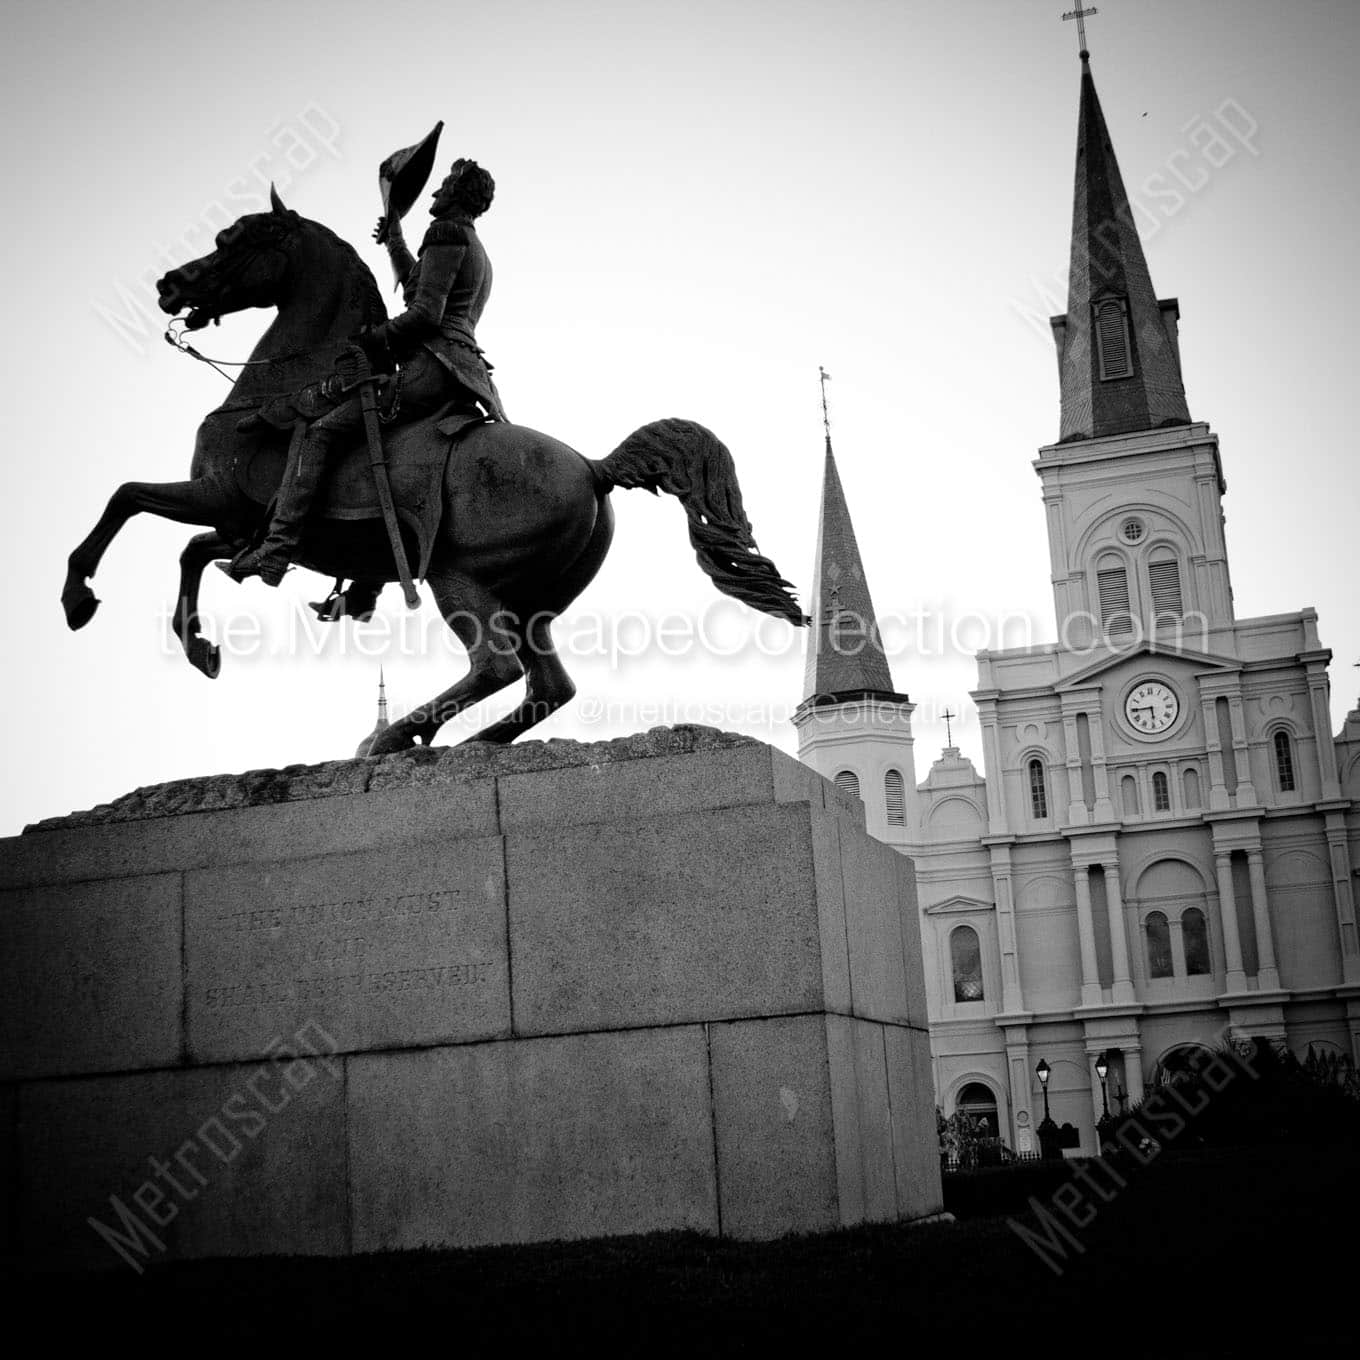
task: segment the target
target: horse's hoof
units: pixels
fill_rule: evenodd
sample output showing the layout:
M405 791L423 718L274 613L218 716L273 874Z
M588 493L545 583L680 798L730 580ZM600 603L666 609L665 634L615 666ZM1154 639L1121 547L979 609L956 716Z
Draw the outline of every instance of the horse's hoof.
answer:
M199 637L190 639L186 653L189 662L209 679L217 678L221 669L221 655L219 647L203 638Z
M100 603L88 586L81 584L69 588L62 594L62 603L68 627L74 631L83 628L93 617Z

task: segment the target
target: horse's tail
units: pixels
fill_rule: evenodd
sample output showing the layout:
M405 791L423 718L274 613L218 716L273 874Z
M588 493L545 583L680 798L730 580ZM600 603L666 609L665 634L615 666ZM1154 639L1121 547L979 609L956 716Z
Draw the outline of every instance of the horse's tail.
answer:
M803 627L809 622L798 603L792 585L781 576L772 562L758 552L744 506L731 453L711 431L693 421L671 418L647 424L632 433L602 461L591 464L602 487L644 488L654 493L661 490L680 498L688 519L689 536L700 566L723 592L763 612Z

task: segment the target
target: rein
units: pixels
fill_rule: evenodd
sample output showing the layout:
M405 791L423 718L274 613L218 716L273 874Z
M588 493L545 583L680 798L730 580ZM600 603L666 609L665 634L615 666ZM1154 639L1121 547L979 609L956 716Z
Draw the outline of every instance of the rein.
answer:
M318 353L329 345L320 345L286 352L265 360L232 361L212 358L204 355L185 339L186 331L173 329L177 322L183 324L187 318L174 316L168 324L163 337L172 348L212 367L229 382L236 381L225 371L223 366L241 368L260 366L271 366L277 363Z

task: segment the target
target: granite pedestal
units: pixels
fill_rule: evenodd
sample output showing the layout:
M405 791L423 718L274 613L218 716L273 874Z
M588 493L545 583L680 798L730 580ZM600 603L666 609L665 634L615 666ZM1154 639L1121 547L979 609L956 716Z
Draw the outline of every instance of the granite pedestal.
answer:
M752 1238L932 1215L942 1206L913 866L865 834L861 806L795 761L760 743L705 729L661 729L622 741L444 749L164 785L0 842L0 1120L5 1246L26 1260L78 1265L265 1253L323 1254L532 1241L677 1229Z

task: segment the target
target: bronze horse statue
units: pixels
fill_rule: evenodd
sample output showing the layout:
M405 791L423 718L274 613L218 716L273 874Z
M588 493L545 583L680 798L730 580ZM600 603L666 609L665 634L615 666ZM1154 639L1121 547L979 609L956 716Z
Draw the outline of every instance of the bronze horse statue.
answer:
M670 418L640 427L602 461L590 460L551 436L509 423L481 423L462 433L445 462L424 574L445 621L468 650L470 667L464 678L389 726L369 752L377 755L432 741L441 726L459 712L525 676L524 702L472 740L510 742L573 698L576 690L553 647L550 624L595 577L614 534L609 492L615 487L662 490L681 499L698 562L721 591L799 627L807 622L787 582L756 548L729 452L712 433L694 422ZM385 320L385 308L372 274L353 248L326 228L291 211L274 195L271 212L247 215L218 235L214 252L167 274L158 284L161 308L173 316L187 307L186 329L196 330L221 316L253 307L278 308L227 398L199 426L188 481L124 484L115 491L95 528L70 555L62 601L68 623L75 630L88 624L99 604L88 585L112 539L132 515L142 512L210 529L192 538L183 551L174 626L190 662L211 679L220 671L220 651L200 633L196 604L202 572L211 562L228 558L260 536L282 472L288 434L246 419L269 401L327 377L355 332ZM317 513L305 534L299 564L330 576L379 581L398 579L394 556L379 519L335 519ZM448 448L433 418L398 429L398 437Z

